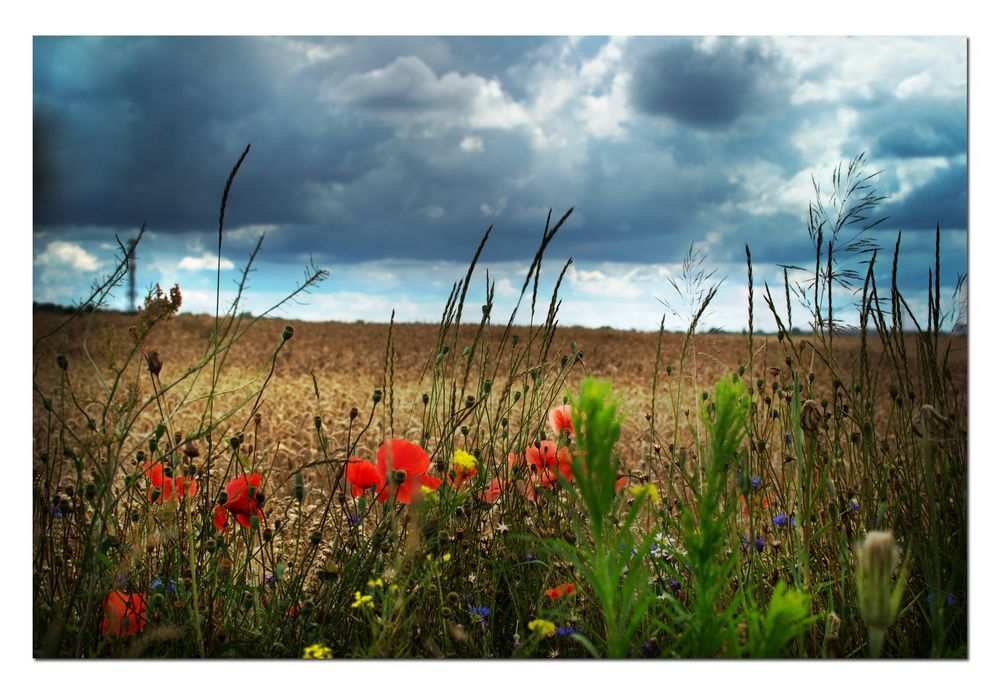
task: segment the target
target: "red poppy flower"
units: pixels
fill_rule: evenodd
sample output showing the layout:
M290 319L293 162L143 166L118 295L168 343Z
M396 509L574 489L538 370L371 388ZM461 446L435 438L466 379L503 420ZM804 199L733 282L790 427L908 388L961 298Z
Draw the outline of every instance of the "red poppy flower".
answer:
M255 515L262 520L265 516L259 506L263 501L259 488L261 480L261 473L254 473L241 476L227 483L225 490L228 497L227 502L220 508L215 509L214 525L220 530L225 528L225 514L221 509L228 510L234 514L238 523L245 528L250 528L250 516ZM254 498L249 497L249 486L254 488Z
M546 471L557 471L568 481L572 482L571 453L567 447L558 447L554 441L545 440L536 445L531 445L525 451L525 459L528 465L532 467L543 487L557 484L554 474Z
M378 487L378 501L383 502L392 495L399 503L410 504L415 494L419 495L421 486L435 489L440 486L441 480L425 474L430 465L429 455L419 445L400 439L390 439L379 448L376 457L377 470L380 476Z
M574 594L576 586L575 583L561 583L554 587L546 590L545 593L548 597L555 599L565 596L570 596Z
M225 530L227 521L225 508L215 503L214 510L213 523L216 529L220 531Z
M109 637L126 637L142 631L146 622L145 609L146 599L144 595L138 594L128 594L121 591L112 591L104 601L104 615L101 625L102 635Z
M177 495L181 500L186 496L193 496L196 491L196 483L192 481L186 483L184 478L180 476L173 478L167 476L164 471L164 464L147 462L143 470L149 482L147 493L148 500L159 503L172 499L175 486ZM154 489L160 489L159 497L153 499Z
M448 478L448 482L453 488L457 490L467 481L474 477L479 473L474 465L464 465L453 461L452 470L449 474Z
M749 510L746 498L745 496L741 495L741 500L743 507L743 516L749 516ZM758 507L768 507L768 501L766 495L762 495L757 503Z
M622 491L621 490L628 485L629 481L628 476L620 476L616 481L614 485L614 492Z
M548 422L555 436L558 437L564 429L568 436L572 437L574 431L571 418L571 407L567 404L550 409L548 413Z
M378 486L382 482L383 476L379 472L378 468L370 462L359 458L350 458L347 464L346 473L347 482L352 485L351 490L352 496L356 498L360 496L369 488Z
M495 476L487 485L485 489L479 493L478 497L482 501L489 504L494 503L507 488L507 483L505 483Z

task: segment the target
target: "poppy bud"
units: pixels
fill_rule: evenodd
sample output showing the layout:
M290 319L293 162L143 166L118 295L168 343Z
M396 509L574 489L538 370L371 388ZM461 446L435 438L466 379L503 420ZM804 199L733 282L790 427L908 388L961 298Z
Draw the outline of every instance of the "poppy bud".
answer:
M267 526L262 532L262 539L266 542L270 542L273 537L273 530Z
M224 490L219 493L217 501L217 505L223 506L228 502L229 498L227 492Z
M296 473L295 477L294 494L295 499L300 505L303 501L304 497L304 480L301 473Z
M521 397L521 393L520 391L516 391L514 394L514 400L515 402L519 401Z
M158 500L161 494L161 489L158 487L153 487L150 494L150 500L154 502Z
M318 416L314 416L313 421L314 426L317 430L321 430L322 422L321 417L317 415Z
M375 404L379 403L382 398L383 392L379 389L374 389L372 396L372 400Z
M59 367L65 372L68 368L68 360L64 354L59 354L56 359Z
M467 407L471 407L475 404L476 400L474 396L470 395L466 397L465 402Z
M491 391L492 383L490 380L487 380L483 382L482 389L484 393L488 393Z
M254 533L258 530L260 521L259 517L255 514L250 516L250 532Z
M463 436L468 436L469 430L468 426L465 425L461 426L460 431Z
M352 407L349 414L349 419L353 420L357 418L359 414L357 407Z
M426 406L429 402L429 396L427 393L423 393L421 397L422 403Z
M322 537L320 531L312 531L309 536L310 542L313 546L318 546L321 541Z
M742 377L745 373L746 369L746 367L741 365L738 370L738 376Z
M157 451L157 440L154 438L150 438L148 441L148 445L150 453L153 454Z
M205 543L205 548L208 553L213 553L216 548L216 543L214 539L208 539Z
M163 364L158 352L154 350L148 353L146 357L149 372L157 377L162 369Z
M562 355L560 361L560 365L561 367L565 367L567 365L568 361L568 357L566 355Z
M293 337L294 333L294 327L290 325L286 325L283 330L281 337L283 341L288 341Z

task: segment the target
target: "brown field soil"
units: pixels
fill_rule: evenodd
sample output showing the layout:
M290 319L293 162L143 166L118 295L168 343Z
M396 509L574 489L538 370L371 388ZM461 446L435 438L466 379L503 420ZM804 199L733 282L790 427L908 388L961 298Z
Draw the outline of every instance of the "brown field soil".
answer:
M385 389L388 403L386 348L389 324L326 323L265 319L253 326L223 360L213 414L243 406L221 426L227 435L244 429L256 453L270 456L269 466L281 476L317 457L314 416L320 416L325 433L335 446L346 433L352 406L368 416L374 389ZM563 395L571 395L583 376L610 379L622 400L625 417L619 449L626 467L644 466L654 443L646 417L652 407L652 385L659 334L644 332L558 327L549 358L557 364L562 354L571 357L571 342L585 355L566 379ZM36 386L53 401L61 395L56 355L65 354L69 363L68 375L79 406L93 416L101 415L112 381L110 366L119 363L133 345L129 332L133 316L103 312L77 321L41 343L34 354ZM391 421L383 405L357 452L370 459L385 436L419 437L422 395L431 384L428 367L437 351L437 324L395 324ZM696 397L723 375L748 364L749 341L747 335L700 333L695 336L683 377L685 400L676 406L681 415L694 407ZM158 352L163 362L160 380L167 385L204 357L214 324L212 317L183 315L156 326L144 347ZM677 371L684 333L663 333L660 374L655 398L656 428L661 438L672 438L674 418L669 388L678 388ZM174 429L188 433L196 428L205 406L212 368L211 363L196 377L189 377L165 395ZM753 378L770 382L785 376L784 347L775 337L753 336ZM260 405L261 420L256 439L252 438L251 404L268 373L266 365L287 324L294 326L294 336L282 349ZM120 382L114 398L135 395L146 401L152 394L152 383L141 358L134 358L127 382ZM847 335L835 339L836 358L846 385L853 383L861 338ZM966 340L950 338L949 370L955 388L966 390ZM33 435L36 452L44 447L48 420L37 391L33 397ZM34 339L48 332L66 316L38 311L34 316ZM134 431L147 436L160 419L155 404L147 407ZM832 378L818 359L813 357L819 394L832 391ZM477 326L462 326L457 348L472 342ZM491 327L488 343L495 349L504 327ZM516 327L513 332L523 339L530 337L526 327ZM69 425L84 434L82 416ZM875 399L889 411L887 393ZM877 337L869 339L877 363ZM770 367L782 369L780 377L769 373Z

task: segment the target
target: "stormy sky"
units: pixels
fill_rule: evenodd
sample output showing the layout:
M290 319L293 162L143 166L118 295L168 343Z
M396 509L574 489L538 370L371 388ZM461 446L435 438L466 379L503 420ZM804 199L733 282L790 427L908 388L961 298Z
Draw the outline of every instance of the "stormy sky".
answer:
M711 282L725 280L702 326L738 330L746 327L746 243L754 261L756 328L775 328L761 299L763 283L780 286L783 265L811 266L816 261L806 229L809 202L819 197L835 219L833 172L864 152L872 190L883 199L868 217L889 219L862 235L881 247L876 278L887 288L896 233L902 231L898 281L918 318L926 314L927 269L934 264L934 228L940 224L942 293L948 303L956 277L967 272L967 41L961 37L755 38L647 37L112 38L36 37L33 42L34 177L33 296L37 302L73 303L115 263L116 237L125 243L145 221L148 230L138 249L139 290L180 283L186 312L214 311L219 201L228 173L248 142L253 145L230 194L222 254L224 303L261 232L266 235L244 306L258 314L295 288L310 260L332 272L327 282L278 313L289 318L382 321L435 321L488 226L493 226L469 299L482 302L487 268L496 285L496 314L509 315L552 208L553 221L572 206L575 210L546 253L540 286L549 292L567 258L574 260L562 283L560 323L653 330L666 313L668 328L683 329L689 309L681 263L691 248ZM835 290L835 309L850 323L855 296L850 285ZM862 257L841 249L839 268L857 268ZM108 305L124 309L128 291L121 287ZM840 231L845 245L864 223ZM797 325L807 326L805 313L796 307Z

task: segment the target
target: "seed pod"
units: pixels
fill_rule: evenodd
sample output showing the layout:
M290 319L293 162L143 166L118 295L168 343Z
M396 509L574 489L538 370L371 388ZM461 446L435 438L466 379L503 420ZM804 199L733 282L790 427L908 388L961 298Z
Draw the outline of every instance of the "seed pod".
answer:
M163 364L158 352L159 351L153 350L146 355L148 369L152 376L158 376L162 369Z
M283 330L281 337L283 342L289 340L293 337L294 333L294 327L290 325L286 325Z
M59 354L57 357L57 364L63 371L67 371L68 367L68 360L64 354Z

